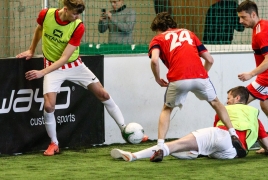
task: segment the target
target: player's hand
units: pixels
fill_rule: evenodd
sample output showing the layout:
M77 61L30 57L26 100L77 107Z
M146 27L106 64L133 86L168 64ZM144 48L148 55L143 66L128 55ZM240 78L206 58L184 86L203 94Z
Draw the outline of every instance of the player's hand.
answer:
M41 71L36 70L32 70L25 73L25 75L26 79L29 80L37 79L43 77L45 74Z
M34 53L30 50L28 50L26 51L21 53L16 56L16 58L26 58L26 60L28 60L32 58Z
M238 75L238 77L242 82L243 80L243 82L248 80L252 78L253 77L251 73L249 72L245 72L247 73L242 73Z
M161 79L156 82L162 87L167 87L168 86L168 82L167 82L163 79Z

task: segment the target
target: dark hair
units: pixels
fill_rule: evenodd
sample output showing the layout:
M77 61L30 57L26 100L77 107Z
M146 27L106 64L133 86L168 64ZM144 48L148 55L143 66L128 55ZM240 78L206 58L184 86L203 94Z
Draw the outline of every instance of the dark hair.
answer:
M63 4L70 10L72 10L76 11L76 13L80 14L84 11L85 7L85 5L83 1L84 0L63 0Z
M152 31L156 31L159 30L164 32L165 31L170 28L177 28L177 23L176 23L168 12L160 12L162 13L158 13L154 19L151 24L151 27L150 27Z
M248 0L243 1L239 6L238 6L236 11L239 12L245 11L246 13L250 14L254 11L258 17L258 8L255 2Z
M240 98L240 103L247 104L248 99L249 97L249 93L247 89L245 88L247 87L242 86L239 86L235 87L227 91L228 95L230 93L233 97L237 97L239 94Z

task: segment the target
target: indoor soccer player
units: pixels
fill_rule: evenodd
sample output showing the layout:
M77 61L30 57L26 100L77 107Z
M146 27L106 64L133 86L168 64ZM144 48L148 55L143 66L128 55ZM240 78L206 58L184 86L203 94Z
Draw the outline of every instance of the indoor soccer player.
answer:
M170 115L174 107L179 107L181 108L187 96L188 92L192 92L201 100L206 100L214 109L228 129L233 141L233 144L237 151L238 156L242 157L246 155L246 151L242 146L233 127L227 112L223 104L218 99L214 88L208 76L208 73L214 61L210 54L194 33L186 29L178 29L177 24L167 12L163 12L156 15L151 25L151 29L157 34L152 40L149 47L149 56L151 59L151 68L157 83L163 87L167 87L165 95L165 100L162 111L160 115L158 127L158 135L157 150L154 154L151 159L152 162L162 161L163 157L163 147L166 134L169 128L170 120ZM167 77L168 82L160 78L159 57L168 69ZM206 61L203 66L200 56Z

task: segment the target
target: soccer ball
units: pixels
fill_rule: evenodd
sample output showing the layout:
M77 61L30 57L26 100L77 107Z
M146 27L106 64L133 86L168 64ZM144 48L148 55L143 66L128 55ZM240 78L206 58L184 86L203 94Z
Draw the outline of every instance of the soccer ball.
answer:
M140 124L133 122L131 123L130 123L126 126L122 132L122 135L125 141L127 141L129 143L133 144L137 144L141 142L143 138L144 134L144 130L142 126Z

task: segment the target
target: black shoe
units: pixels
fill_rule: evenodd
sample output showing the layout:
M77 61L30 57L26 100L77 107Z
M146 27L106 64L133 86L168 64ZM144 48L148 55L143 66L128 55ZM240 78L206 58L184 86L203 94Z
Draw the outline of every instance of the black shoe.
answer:
M246 156L247 155L247 151L243 146L239 139L234 135L231 136L232 142L232 143L234 147L235 148L237 153L237 157L242 158Z
M161 149L157 150L159 151L155 151L155 152L150 159L151 162L159 162L163 160L163 150Z
M126 142L132 144L128 141L128 137L129 135L123 132L121 132L122 137Z

